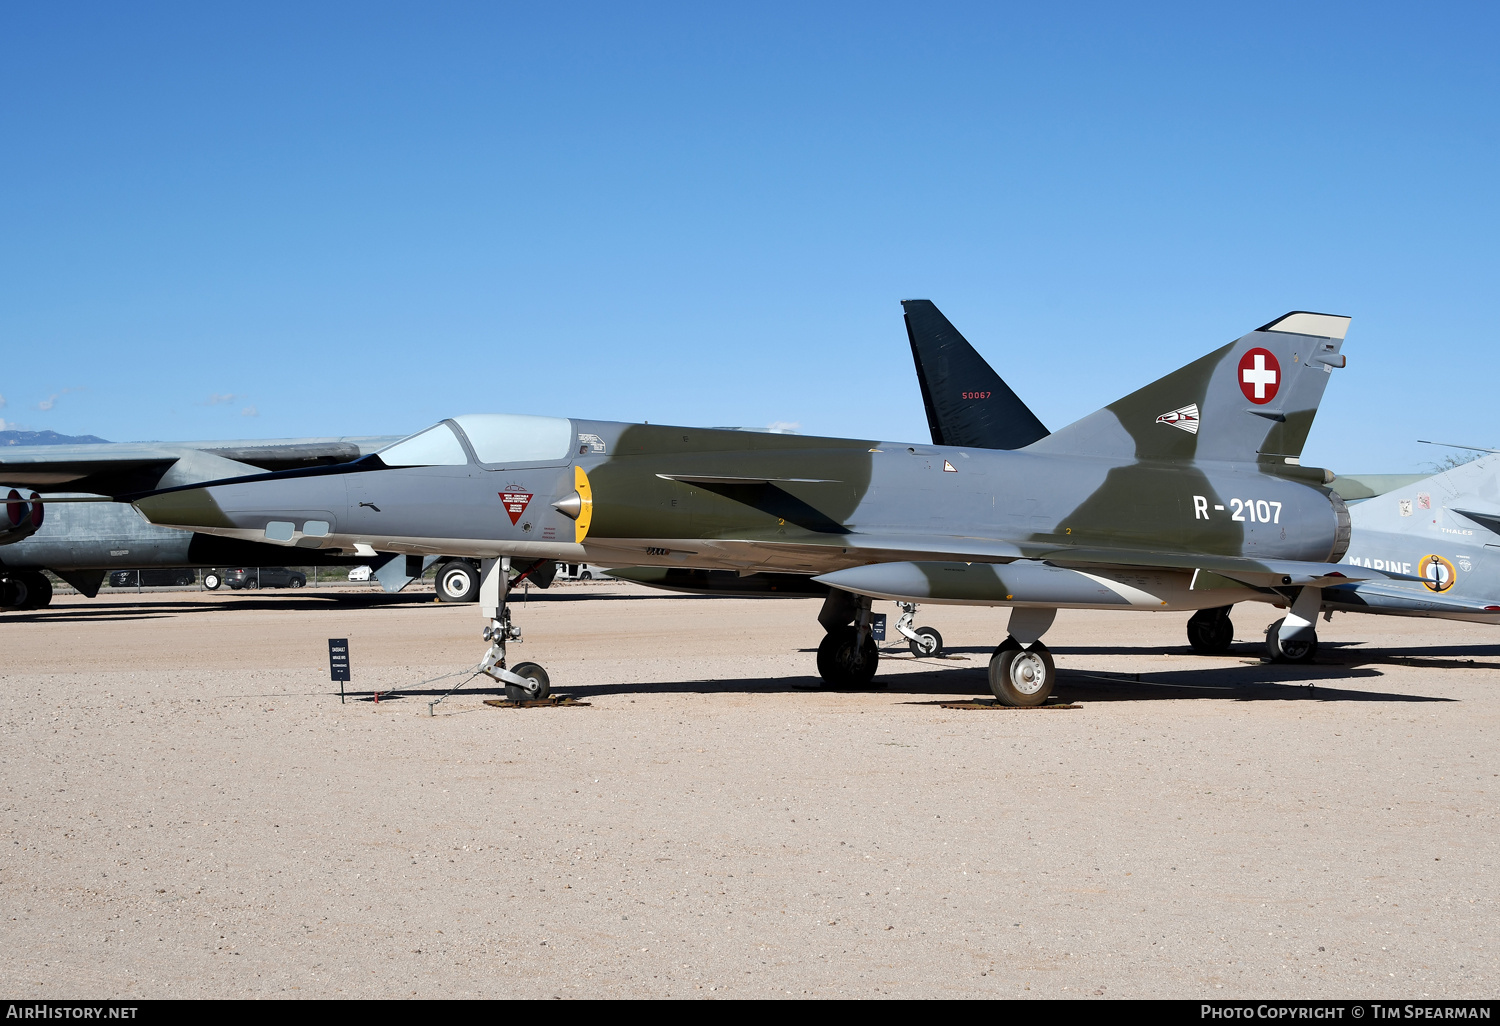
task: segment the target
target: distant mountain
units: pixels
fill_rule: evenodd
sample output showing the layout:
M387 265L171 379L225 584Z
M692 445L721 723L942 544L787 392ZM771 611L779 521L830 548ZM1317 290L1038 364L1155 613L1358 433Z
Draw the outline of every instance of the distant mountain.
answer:
M108 441L94 435L73 436L63 435L51 430L39 431L5 430L0 432L0 446L36 445L96 444Z

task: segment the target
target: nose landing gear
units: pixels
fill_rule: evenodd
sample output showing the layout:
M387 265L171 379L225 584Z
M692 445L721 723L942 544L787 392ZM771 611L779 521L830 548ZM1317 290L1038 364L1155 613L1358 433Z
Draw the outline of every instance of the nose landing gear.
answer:
M908 639L910 649L914 656L931 658L941 655L943 646L942 636L936 629L929 627L916 628L914 625L915 613L919 606L915 603L898 602L901 613L894 626L896 632Z
M479 665L478 671L504 684L507 698L513 701L539 701L550 697L550 681L544 669L536 663L524 662L509 670L506 665L506 647L508 642L522 642L521 629L512 623L506 600L509 588L510 558L484 560L481 567L479 593L482 612L491 621L482 633L483 640L490 642L490 647Z

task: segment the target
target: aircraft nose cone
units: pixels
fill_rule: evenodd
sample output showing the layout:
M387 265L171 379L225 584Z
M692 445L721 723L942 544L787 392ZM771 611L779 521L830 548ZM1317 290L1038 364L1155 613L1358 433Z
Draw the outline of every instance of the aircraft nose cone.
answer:
M177 490L150 496L137 500L133 505L152 523L163 526L188 527L233 527L232 523L219 506L209 489L199 488Z
M582 496L575 490L568 495L552 504L554 508L564 515L576 521L582 513L584 504Z

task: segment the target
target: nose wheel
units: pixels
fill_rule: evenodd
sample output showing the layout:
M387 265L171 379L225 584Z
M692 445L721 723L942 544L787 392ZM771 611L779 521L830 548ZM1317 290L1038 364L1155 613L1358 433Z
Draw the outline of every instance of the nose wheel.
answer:
M514 701L537 701L544 700L550 696L550 681L546 672L540 665L529 662L523 662L516 665L510 672L532 683L530 689L517 685L507 683L505 688L507 699Z
M895 631L907 639L909 647L913 655L920 658L930 658L938 656L942 653L943 641L941 634L934 628L924 626L919 628L914 626L915 614L918 607L917 603L898 602L901 613L894 626Z

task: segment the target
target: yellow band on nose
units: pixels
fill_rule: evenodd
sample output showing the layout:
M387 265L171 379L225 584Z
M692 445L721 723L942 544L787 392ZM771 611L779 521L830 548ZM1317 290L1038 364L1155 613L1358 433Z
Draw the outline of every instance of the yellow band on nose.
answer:
M582 507L575 521L575 542L580 543L585 539L591 524L593 502L591 488L588 478L582 467L575 464L575 488L582 501Z

